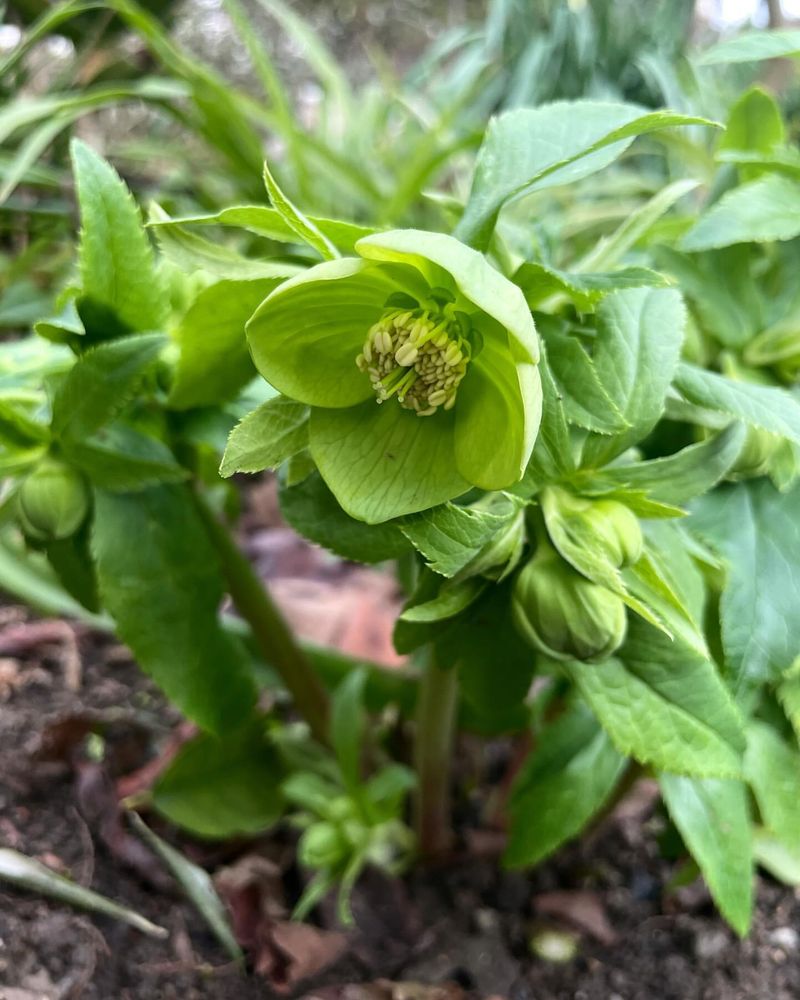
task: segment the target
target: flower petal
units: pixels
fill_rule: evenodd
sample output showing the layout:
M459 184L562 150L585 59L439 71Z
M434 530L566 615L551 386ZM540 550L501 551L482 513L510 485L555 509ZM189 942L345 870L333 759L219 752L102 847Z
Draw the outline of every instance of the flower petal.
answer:
M355 362L370 327L381 317L387 297L397 291L420 292L422 286L416 273L410 268L379 266L354 258L344 258L322 263L283 283L264 300L248 323L246 329L253 360L260 373L284 395L306 404L330 407L347 407L373 396L369 380L356 366Z
M539 356L538 339L530 310L520 289L493 267L483 255L448 235L417 230L393 230L362 238L356 244L356 250L363 257L373 260L411 264L423 274L430 285L443 285L443 272L450 276L455 286L467 300L507 330L530 362L537 363Z
M485 337L483 350L471 363L458 391L454 412L456 416L455 443L456 464L460 472L469 482L486 490L506 489L522 477L532 452L541 417L542 397L540 378L537 367L526 360L515 361L508 345L496 334Z
M439 412L429 417L419 417L390 400L380 406L371 400L347 409L312 408L309 430L310 450L322 476L344 510L353 517L371 523L379 523L395 517L427 509L466 492L470 484L458 473L454 458L454 413Z

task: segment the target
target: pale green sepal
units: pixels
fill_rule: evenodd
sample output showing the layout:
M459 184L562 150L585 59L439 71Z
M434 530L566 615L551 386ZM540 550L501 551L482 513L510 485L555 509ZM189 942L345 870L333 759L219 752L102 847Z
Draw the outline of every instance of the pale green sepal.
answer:
M312 408L310 423L310 451L322 476L344 510L358 520L375 523L427 509L467 492L471 485L460 475L454 460L454 416L452 411L437 414L435 418L422 418L389 402L380 405L370 400L358 406L345 409Z

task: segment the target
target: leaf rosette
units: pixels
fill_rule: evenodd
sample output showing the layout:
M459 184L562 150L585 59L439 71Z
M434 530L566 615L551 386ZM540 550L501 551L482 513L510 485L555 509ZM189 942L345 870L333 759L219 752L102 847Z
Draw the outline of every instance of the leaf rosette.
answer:
M397 230L365 237L356 244L357 257L328 260L283 283L267 297L246 326L254 364L267 381L286 396L310 406L309 445L315 464L343 508L354 518L373 523L426 509L476 488L502 490L521 479L531 454L541 417L538 337L522 293L479 254L448 235L412 230Z

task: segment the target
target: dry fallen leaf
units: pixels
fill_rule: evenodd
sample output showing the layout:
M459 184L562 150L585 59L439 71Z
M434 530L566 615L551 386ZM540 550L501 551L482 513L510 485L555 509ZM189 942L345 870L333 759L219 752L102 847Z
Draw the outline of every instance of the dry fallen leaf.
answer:
M593 937L601 943L608 946L613 945L617 939L616 933L611 925L603 902L597 894L589 891L577 890L573 891L555 891L538 895L533 900L534 909L538 914L560 918L581 931Z

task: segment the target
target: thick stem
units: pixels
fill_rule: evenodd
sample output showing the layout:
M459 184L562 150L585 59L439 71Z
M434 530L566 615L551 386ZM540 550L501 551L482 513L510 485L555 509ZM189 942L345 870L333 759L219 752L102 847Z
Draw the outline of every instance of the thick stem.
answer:
M451 847L452 839L450 780L456 716L458 688L458 672L455 666L443 670L432 656L424 670L419 686L416 723L415 762L419 783L416 801L416 827L420 854L428 858L443 854Z
M243 554L227 529L206 505L201 498L197 497L198 506L220 558L229 593L238 612L248 623L266 662L279 673L299 712L307 722L315 738L326 744L329 737L329 703L327 693L305 654L249 561Z

